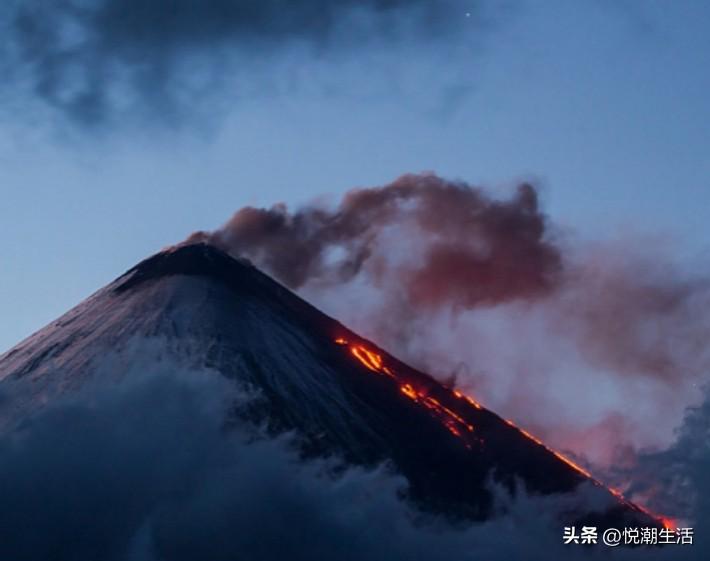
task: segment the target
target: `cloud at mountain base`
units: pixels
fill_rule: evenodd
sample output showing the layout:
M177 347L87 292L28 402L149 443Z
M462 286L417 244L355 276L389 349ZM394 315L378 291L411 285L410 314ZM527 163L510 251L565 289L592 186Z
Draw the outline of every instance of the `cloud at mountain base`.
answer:
M385 467L369 470L352 468L334 477L328 461L301 462L293 452L288 437L272 440L254 439L237 429L227 430L224 420L234 400L243 399L231 383L214 373L177 371L168 366L155 372L137 370L122 380L88 384L84 389L56 397L30 415L17 418L17 424L6 426L0 437L0 555L12 560L186 560L195 558L265 560L332 558L342 560L443 559L520 559L585 556L588 550L563 548L555 513L575 497L530 498L522 494L515 500L501 496L509 513L485 524L453 527L443 520L419 515L399 497L405 482ZM12 401L15 388L2 384L3 405ZM659 552L645 550L630 559L658 559Z

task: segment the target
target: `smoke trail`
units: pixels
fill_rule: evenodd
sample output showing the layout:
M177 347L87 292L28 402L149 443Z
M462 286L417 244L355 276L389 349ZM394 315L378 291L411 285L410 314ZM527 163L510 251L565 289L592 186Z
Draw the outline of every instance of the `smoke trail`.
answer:
M204 239L236 255L244 255L330 313L407 360L477 395L484 403L533 430L552 444L602 465L631 459L639 448L668 446L687 406L700 400L699 386L710 371L710 354L705 344L710 335L710 322L700 311L710 304L709 278L686 271L656 247L614 242L584 244L562 234L540 209L535 187L524 183L509 200L495 200L478 187L426 174L406 175L386 186L349 191L335 208L313 205L291 211L282 203L269 209L242 208L220 230L194 233L191 240Z
M282 203L268 209L244 208L236 212L224 227L211 234L200 232L192 235L191 240L204 239L235 254L249 256L294 289L311 282L339 285L362 275L375 284L385 283L394 276L405 292L409 305L433 308L450 305L461 309L540 295L554 286L561 262L560 254L547 238L545 216L539 212L536 191L524 183L510 201L495 201L480 190L463 183L446 181L434 175L407 175L384 187L350 191L335 210L309 207L290 213Z

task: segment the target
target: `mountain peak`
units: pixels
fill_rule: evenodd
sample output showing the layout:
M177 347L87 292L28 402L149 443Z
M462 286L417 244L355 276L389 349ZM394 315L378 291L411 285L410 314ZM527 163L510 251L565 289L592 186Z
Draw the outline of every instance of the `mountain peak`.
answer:
M235 275L244 274L260 274L249 260L241 258L235 258L213 245L203 242L190 242L172 246L145 259L130 269L116 281L115 292L122 292L148 280L175 275L204 276L220 278L224 280L233 279Z

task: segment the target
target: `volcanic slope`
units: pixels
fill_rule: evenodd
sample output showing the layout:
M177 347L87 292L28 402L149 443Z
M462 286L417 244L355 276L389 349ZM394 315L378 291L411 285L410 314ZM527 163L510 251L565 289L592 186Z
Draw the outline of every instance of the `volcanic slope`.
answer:
M545 495L570 492L585 482L608 499L603 511L574 512L578 519L601 525L613 524L660 525L661 521L593 479L587 472L533 437L461 393L412 368L330 318L244 260L236 259L212 246L202 243L176 246L149 257L49 325L0 356L0 384L30 383L32 397L16 407L34 407L60 393L81 387L111 355L110 367L119 375L134 362L158 361L168 358L190 367L214 369L257 396L246 409L235 409L235 419L274 434L287 431L297 434L303 455L338 457L345 464L368 466L388 462L409 481L408 497L425 509L477 520L487 519L493 511L492 481L512 490L523 485L528 493ZM150 356L136 356L137 341L151 341Z

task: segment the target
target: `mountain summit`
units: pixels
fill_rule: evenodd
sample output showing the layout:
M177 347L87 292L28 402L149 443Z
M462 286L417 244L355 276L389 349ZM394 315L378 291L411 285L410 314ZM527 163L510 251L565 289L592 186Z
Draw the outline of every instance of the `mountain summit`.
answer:
M586 482L608 498L605 507L573 513L579 519L602 525L615 523L658 526L662 522L592 478L585 470L465 395L412 368L330 318L244 260L236 259L210 245L200 243L177 246L149 257L49 325L0 356L0 384L29 380L34 394L17 408L35 407L58 394L81 387L108 355L120 357L109 366L119 376L135 357L129 350L139 341L152 341L150 356L141 355L141 360L177 359L181 364L214 369L257 396L247 409L234 412L238 422L261 427L273 434L289 431L297 435L303 455L336 457L346 464L368 466L388 462L409 481L408 497L425 509L480 521L494 512L493 482L513 491L523 485L527 493L548 495L571 492Z

